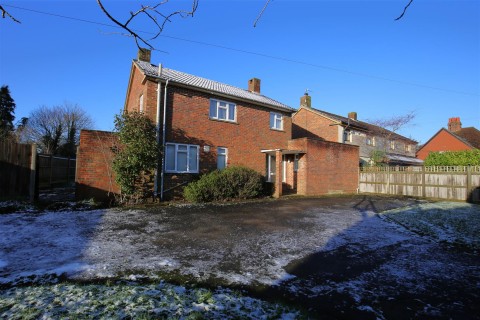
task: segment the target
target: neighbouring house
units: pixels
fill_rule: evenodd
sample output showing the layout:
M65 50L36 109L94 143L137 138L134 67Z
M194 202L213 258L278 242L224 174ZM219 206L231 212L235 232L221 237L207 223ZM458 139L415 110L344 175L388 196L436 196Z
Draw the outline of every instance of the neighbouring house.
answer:
M253 78L248 81L247 90L164 67L151 64L149 50L140 50L138 57L132 64L125 101L124 112L138 111L147 115L158 126L159 140L164 149L154 192L161 198L169 199L180 195L184 186L197 178L201 174L233 165L239 165L249 167L263 174L274 187L274 196L279 197L285 192L307 195L334 193L354 193L358 186L358 147L305 137L292 140L292 115L296 110L280 102L261 94L261 79ZM111 169L108 165L112 156L104 154L96 147L109 138L102 132L83 130L81 135L77 165L77 183L80 187L77 196L83 198L118 192L118 186L113 185Z
M311 97L306 93L300 100L300 107L296 113L292 116L292 138L307 137L340 143L348 145L355 145L359 147L360 156L359 161L359 165L367 165L372 163L372 158L374 151L381 151L383 161L391 165L422 165L423 161L415 158L415 153L417 146L417 142L381 127L358 120L356 112L350 112L347 117L340 116L335 114L313 108L311 104Z
M451 117L448 122L448 129L442 128L434 135L422 146L418 150L416 156L424 161L430 152L457 151L477 149L480 149L480 131L473 127L462 128L462 124L459 117Z

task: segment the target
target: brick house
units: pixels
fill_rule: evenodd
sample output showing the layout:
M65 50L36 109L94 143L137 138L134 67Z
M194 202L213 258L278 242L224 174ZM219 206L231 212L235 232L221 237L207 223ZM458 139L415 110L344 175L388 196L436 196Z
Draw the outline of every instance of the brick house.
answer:
M251 168L264 175L274 186L274 196L278 197L287 192L309 195L336 192L351 193L356 191L358 186L358 148L329 142L306 139L292 140L292 114L297 110L261 94L261 80L256 78L249 79L246 90L178 71L151 64L149 50L140 51L138 58L132 62L124 108L125 112L143 112L156 124L159 132L158 138L164 149L154 192L158 197L167 199L181 195L182 188L201 174L233 165L239 165ZM95 191L95 197L101 197L99 191L118 192L118 186L109 185L112 180L111 168L103 168L105 177L101 176L99 167L107 163L99 152L94 153L89 145L98 144L97 133L82 130L77 165L77 183L80 187L79 198L91 196L89 190ZM335 181L331 188L324 185L325 181ZM334 157L343 157L345 162L339 163ZM306 172L317 172L311 176ZM316 182L313 177L321 179Z
M422 146L419 149L416 154L417 158L424 160L430 152L453 151L460 151L465 150L480 149L480 131L473 127L463 128L459 117L454 117L449 119L448 124L448 129L442 128L434 135Z
M350 112L347 117L341 116L324 111L312 108L311 103L311 97L306 93L300 100L300 107L296 113L292 116L292 138L307 137L349 145L355 145L359 147L359 165L365 165L371 163L372 151L380 151L384 152L386 158L384 161L391 165L421 165L422 161L414 157L418 142L400 135L381 127L357 120L357 112Z

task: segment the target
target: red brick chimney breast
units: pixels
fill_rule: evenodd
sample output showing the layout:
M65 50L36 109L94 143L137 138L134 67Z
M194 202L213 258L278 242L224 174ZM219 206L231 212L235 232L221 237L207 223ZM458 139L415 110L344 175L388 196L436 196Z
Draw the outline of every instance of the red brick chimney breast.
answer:
M454 118L449 118L448 125L448 130L452 132L456 132L462 129L462 125L459 117L452 117Z
M260 94L260 84L261 80L257 78L253 78L248 81L248 91Z

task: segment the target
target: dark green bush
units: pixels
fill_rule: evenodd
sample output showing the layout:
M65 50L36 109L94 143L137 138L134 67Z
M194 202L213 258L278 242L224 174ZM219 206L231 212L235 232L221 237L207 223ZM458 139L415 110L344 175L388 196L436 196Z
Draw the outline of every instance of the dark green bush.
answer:
M237 199L247 199L259 197L264 194L263 188L264 184L264 180L263 176L254 170L249 168L236 166L238 167L229 167L221 171L217 170L204 175L197 181L191 183L184 188L184 197L187 201L194 202L200 202L223 201Z

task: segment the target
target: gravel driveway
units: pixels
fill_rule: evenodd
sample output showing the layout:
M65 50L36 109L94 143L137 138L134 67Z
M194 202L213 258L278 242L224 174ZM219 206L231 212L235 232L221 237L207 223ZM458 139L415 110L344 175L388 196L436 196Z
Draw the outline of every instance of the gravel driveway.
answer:
M284 199L275 201L267 200L243 204L159 207L142 210L101 210L82 212L68 211L64 212L22 213L0 215L0 283L9 284L20 282L29 276L66 273L70 278L83 280L123 276L137 277L164 277L200 282L204 284L230 286L250 290L251 294L267 299L280 299L310 310L312 314L326 318L439 318L479 318L480 284L480 259L478 255L452 249L410 232L402 227L378 218L377 212L413 204L418 200L359 195L337 197Z

